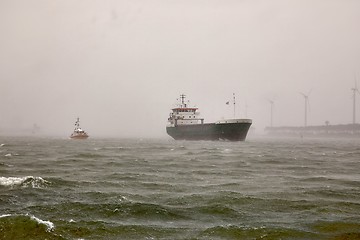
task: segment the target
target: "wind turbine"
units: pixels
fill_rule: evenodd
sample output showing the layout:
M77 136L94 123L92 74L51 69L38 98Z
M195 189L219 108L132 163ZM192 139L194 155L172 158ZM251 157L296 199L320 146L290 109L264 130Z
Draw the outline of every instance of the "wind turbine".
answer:
M233 108L234 114L234 118L235 120L236 113L235 108L236 110L235 103L236 105L235 100L235 93L233 93L233 106L234 110Z
M274 100L268 100L270 103L271 108L270 111L270 127L273 127L273 114Z
M355 87L350 89L353 91L353 124L357 123L356 122L356 94L360 94L360 93L357 87L356 74L355 77Z
M311 91L307 94L307 95L303 93L300 92L301 95L303 95L305 102L305 113L304 122L304 126L307 127L307 108L309 104L309 100L308 99L310 95Z

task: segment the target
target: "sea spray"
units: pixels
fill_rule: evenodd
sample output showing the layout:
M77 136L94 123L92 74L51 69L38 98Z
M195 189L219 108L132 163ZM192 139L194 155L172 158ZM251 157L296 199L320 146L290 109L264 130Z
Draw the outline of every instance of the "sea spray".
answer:
M49 184L50 182L47 181L40 177L27 176L25 177L0 177L0 186L10 187L14 187L18 186L26 188L27 187L37 188L41 188Z

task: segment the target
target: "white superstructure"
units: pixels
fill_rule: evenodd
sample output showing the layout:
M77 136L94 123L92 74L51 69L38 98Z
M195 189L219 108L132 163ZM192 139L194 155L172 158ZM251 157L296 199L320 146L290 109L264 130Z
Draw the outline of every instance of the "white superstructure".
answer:
M198 108L190 107L189 108L185 102L185 95L183 94L181 95L180 96L180 103L178 107L172 109L172 111L168 119L169 125L174 127L180 125L188 125L199 124L203 124L204 120L204 119L199 117L200 115L199 111L197 113Z

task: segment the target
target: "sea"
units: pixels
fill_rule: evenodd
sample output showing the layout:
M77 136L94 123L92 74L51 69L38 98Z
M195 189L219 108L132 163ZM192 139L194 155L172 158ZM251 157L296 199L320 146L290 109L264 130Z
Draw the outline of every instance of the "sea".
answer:
M273 138L263 137L250 137L244 142L210 141L176 141L169 138L150 139L90 138L86 140L77 140L49 137L0 137L0 239L68 239L72 240L109 239L207 239L327 239L331 240L350 239L360 239L360 139Z

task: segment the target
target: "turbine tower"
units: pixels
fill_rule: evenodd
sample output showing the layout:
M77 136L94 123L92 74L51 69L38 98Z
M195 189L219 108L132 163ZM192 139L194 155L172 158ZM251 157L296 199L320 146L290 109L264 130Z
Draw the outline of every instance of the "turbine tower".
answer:
M356 77L355 75L355 87L350 89L353 91L353 124L357 123L356 122L356 94L360 94L359 89L358 91Z
M234 120L236 116L236 113L235 108L236 110L235 103L236 105L235 100L235 93L233 93L233 108Z
M308 99L310 95L311 91L307 94L307 95L303 93L299 93L302 95L303 95L305 102L305 107L304 122L304 127L307 127L307 108L309 104L309 100Z
M273 110L274 100L269 100L271 108L270 109L270 127L273 127Z

